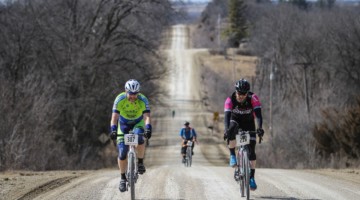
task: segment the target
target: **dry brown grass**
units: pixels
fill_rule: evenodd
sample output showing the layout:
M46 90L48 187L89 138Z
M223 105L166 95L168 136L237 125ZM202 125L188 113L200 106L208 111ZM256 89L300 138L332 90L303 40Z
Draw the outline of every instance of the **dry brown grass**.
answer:
M228 55L226 59L224 55L212 55L208 52L201 52L196 55L201 59L203 66L219 74L227 80L231 80L233 83L237 80L243 77L249 79L255 75L256 66L257 58L254 56L247 56L239 55L235 54L235 58L234 59L233 49L230 49L227 51Z

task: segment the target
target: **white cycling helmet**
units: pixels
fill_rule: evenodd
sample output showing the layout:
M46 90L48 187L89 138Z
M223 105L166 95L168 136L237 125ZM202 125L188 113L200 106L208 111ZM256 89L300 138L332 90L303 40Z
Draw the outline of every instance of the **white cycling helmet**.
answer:
M127 81L125 85L125 90L128 92L134 93L138 93L140 90L140 84L137 80L133 79L131 79Z

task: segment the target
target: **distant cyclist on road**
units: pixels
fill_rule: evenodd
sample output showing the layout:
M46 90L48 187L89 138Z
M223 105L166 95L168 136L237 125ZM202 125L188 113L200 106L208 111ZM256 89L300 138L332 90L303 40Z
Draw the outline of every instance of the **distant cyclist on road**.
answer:
M224 107L225 115L225 119L224 121L225 125L224 140L228 140L229 144L230 156L230 166L235 166L237 162L236 161L235 149L236 143L235 139L237 133L239 129L246 131L255 131L255 117L257 124L257 133L261 138L264 134L264 130L262 128L262 123L261 104L256 94L250 92L250 85L247 80L241 79L235 85L236 90L231 96L226 99ZM255 176L256 158L255 148L256 144L256 134L250 134L250 153L249 158L251 167L250 180L250 190L256 190L257 187L254 176Z
M185 163L186 151L187 147L186 144L188 140L193 141L192 146L192 155L194 155L193 151L194 145L195 147L195 142L197 142L197 136L196 132L194 128L190 127L190 123L187 121L185 121L184 126L185 127L181 129L179 134L182 140L182 145L181 150L182 158L183 156L182 162Z
M144 135L147 139L150 139L152 132L152 127L150 121L150 112L149 101L143 94L139 93L140 89L140 84L136 79L131 79L126 82L125 87L125 92L120 93L116 98L113 105L112 115L111 122L111 130L110 137L112 140L116 140L119 154L118 155L118 164L120 171L121 175L121 179L119 187L120 192L126 191L126 178L125 174L127 166L127 159L128 145L124 145L124 134L128 134L130 130L136 127L143 131ZM139 145L137 146L138 160L138 170L139 174L143 174L146 170L143 162L145 150L144 139L142 136L139 136Z

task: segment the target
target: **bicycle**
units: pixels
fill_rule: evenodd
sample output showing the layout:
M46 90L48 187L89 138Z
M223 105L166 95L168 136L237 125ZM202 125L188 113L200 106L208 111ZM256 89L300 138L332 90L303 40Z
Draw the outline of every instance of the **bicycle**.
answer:
M237 165L235 169L234 176L235 181L237 181L240 185L240 189L241 197L245 197L245 191L247 200L249 200L250 196L250 186L249 188L250 180L250 169L249 153L249 149L248 145L250 144L250 133L258 133L255 131L245 131L239 130L238 134L236 136L236 146L238 147L238 151L236 156L237 160ZM262 139L260 136L259 140L259 144L261 143Z
M142 134L134 134L133 130L130 130L129 133L124 135L125 145L129 145L129 150L127 154L128 163L127 168L126 176L127 180L127 185L126 189L127 191L130 186L131 194L131 199L134 200L135 198L135 183L137 182L138 176L138 166L136 161L137 159L136 151L135 150L135 146L138 145L138 139L139 135L144 135Z
M192 148L193 142L190 140L188 140L185 145L187 146L186 152L185 163L184 162L185 167L191 167L192 163Z

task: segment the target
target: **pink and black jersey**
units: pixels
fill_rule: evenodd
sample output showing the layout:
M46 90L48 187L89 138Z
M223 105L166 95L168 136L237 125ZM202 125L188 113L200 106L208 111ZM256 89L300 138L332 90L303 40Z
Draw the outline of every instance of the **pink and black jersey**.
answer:
M239 103L236 99L236 96L235 91L231 96L226 99L224 106L224 111L227 112L231 111L231 119L233 119L239 122L249 122L254 120L254 109L259 108L261 108L261 104L256 94L249 92L247 96L245 101L243 103Z

